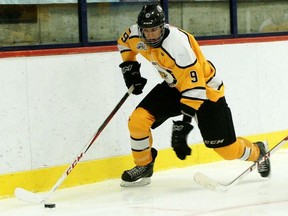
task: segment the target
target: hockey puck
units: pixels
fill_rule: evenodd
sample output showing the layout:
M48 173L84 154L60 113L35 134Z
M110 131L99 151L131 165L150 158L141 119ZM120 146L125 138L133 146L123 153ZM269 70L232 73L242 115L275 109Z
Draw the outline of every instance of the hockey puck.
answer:
M44 204L44 207L47 208L55 208L56 206L56 204Z

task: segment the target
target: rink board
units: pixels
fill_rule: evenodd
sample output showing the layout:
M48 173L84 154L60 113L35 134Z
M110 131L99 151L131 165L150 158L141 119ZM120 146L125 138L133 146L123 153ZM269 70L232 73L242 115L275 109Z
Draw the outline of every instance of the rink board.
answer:
M120 183L120 177L123 170L128 169L134 166L133 161L130 155L116 157L103 159L99 160L80 162L70 175L69 175L60 188L64 188L103 181L110 179L119 178ZM21 187L36 192L41 192L50 190L70 164L66 164L61 166L16 173L12 173L0 176L0 184L5 186L1 188L0 197L2 198L14 196L14 189L17 187ZM171 148L160 150L157 159L155 167L155 172L179 167L184 167L223 160L211 149L207 148L201 143L191 145L193 152L192 156L183 161L179 160ZM267 140L271 149L281 139L288 134L288 130L245 137L252 141Z

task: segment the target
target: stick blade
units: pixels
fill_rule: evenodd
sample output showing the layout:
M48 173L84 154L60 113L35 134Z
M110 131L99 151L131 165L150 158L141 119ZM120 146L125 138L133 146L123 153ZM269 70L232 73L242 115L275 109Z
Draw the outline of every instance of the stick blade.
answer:
M200 172L196 172L194 175L194 181L199 185L207 189L214 191L221 192L225 192L229 190L229 186L223 185L212 179L204 174Z
M14 193L17 198L23 201L36 204L44 204L46 201L46 197L43 196L26 190L22 188L16 188Z

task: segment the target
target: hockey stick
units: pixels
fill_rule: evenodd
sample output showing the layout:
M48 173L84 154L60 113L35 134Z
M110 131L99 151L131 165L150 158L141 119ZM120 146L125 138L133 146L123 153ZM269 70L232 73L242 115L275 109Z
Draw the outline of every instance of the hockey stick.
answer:
M19 199L27 202L41 204L45 204L48 199L50 198L53 193L63 182L67 177L73 170L91 146L110 121L126 100L133 91L134 90L134 86L132 85L108 116L91 139L91 141L87 143L80 153L73 161L71 164L65 171L52 188L49 192L42 195L31 192L22 188L16 188L15 191L15 196Z
M259 160L255 162L243 172L230 182L226 184L222 184L200 172L195 173L194 177L194 181L198 184L202 186L207 189L220 192L225 192L238 183L246 176L256 168L258 163L260 163L271 156L271 154L272 154L282 147L287 141L288 143L288 136L287 136L283 139L277 144L269 151Z

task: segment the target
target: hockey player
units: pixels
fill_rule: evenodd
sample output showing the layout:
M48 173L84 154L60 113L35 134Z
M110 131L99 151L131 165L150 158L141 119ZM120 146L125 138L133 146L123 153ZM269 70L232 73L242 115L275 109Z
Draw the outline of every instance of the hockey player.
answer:
M187 143L187 136L192 129L191 120L195 118L201 133L205 146L213 149L226 160L238 159L248 161L258 161L268 150L268 145L264 142L253 143L246 139L235 135L231 113L224 96L224 85L212 63L207 61L193 35L180 29L165 23L165 17L161 6L157 4L148 4L143 7L138 16L138 21L124 32L118 41L118 48L124 61L120 65L127 88L134 84L135 89L132 93L136 95L141 94L147 80L140 75L140 64L135 57L139 54L151 62L164 80L161 84L157 84L138 105L129 118L128 126L131 139L131 146L135 167L123 172L121 186L132 186L149 184L153 171L154 163L157 156L157 150L152 147L152 138L151 129L155 129L170 117L183 115L183 121L173 121L171 145L179 159L184 160L186 156L191 155L191 150ZM268 177L270 173L270 162L267 157L263 162L258 165L258 171L262 177Z

